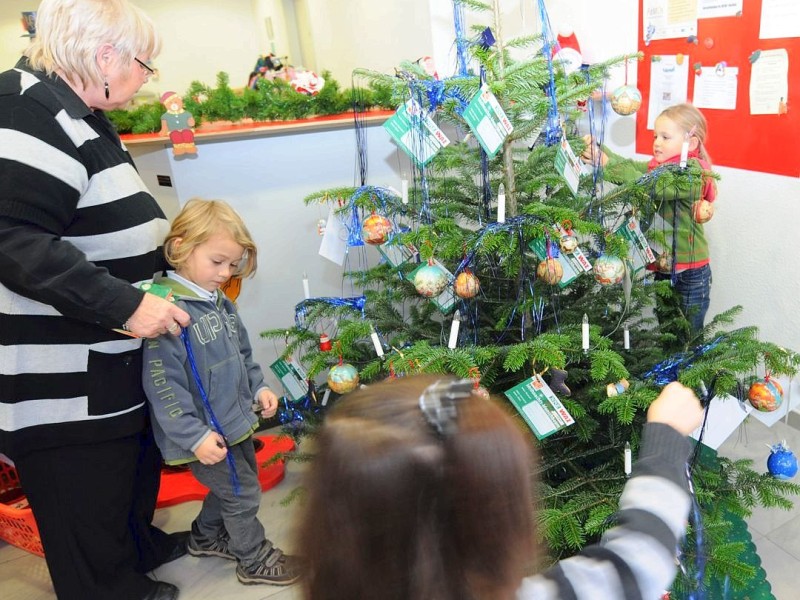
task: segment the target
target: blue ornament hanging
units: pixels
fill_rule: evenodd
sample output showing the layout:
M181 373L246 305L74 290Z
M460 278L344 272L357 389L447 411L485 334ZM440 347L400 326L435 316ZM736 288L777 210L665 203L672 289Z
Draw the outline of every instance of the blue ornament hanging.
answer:
M786 446L784 442L770 446L771 451L767 461L768 472L777 479L786 480L793 478L798 473L798 462L796 457L792 451Z

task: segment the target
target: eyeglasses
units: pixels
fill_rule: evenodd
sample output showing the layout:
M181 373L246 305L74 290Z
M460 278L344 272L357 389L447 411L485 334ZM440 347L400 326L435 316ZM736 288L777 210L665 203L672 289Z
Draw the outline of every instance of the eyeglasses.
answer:
M155 70L147 64L139 59L135 57L134 58L134 59L146 73L146 77L149 79L151 76L155 74Z

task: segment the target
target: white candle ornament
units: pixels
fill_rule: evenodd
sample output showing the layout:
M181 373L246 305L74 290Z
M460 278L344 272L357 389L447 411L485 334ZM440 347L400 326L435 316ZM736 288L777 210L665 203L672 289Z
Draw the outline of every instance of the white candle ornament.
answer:
M501 183L498 189L497 217L497 223L505 223L505 192L504 185L505 184Z
M626 442L624 452L624 465L625 475L630 476L632 472L632 454L630 444L629 442Z
M584 352L588 351L590 346L589 327L588 317L587 314L584 314L582 322L582 348Z
M627 325L624 329L623 335L624 347L625 351L630 349L630 334Z
M309 282L304 272L303 281L303 288L305 300L310 298L310 293Z
M374 328L375 327L370 326L371 330L371 339L375 349L376 353L379 358L384 356L384 351L378 335Z
M403 204L408 204L409 200L408 192L409 186L408 180L404 178L401 182L401 198Z
M460 325L460 315L459 311L456 311L453 317L448 344L448 349L455 349L457 345L459 331Z

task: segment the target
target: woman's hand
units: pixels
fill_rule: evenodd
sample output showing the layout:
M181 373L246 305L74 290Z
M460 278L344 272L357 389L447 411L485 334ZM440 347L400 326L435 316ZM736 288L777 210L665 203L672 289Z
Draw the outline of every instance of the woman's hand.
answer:
M126 330L139 337L152 338L168 333L179 335L182 327L187 327L190 323L190 315L171 302L153 294L145 293L142 300L136 310L126 323Z

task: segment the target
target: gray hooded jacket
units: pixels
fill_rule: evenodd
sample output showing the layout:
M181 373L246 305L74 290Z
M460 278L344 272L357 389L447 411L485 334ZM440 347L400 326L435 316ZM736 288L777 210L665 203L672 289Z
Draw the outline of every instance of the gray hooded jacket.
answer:
M191 322L188 331L196 368L214 414L228 443L232 445L250 436L257 428L258 418L251 408L261 389L266 387L261 369L252 359L252 351L246 330L233 303L218 290L216 300L203 299L177 281L163 277L156 283L171 288L177 305L191 314ZM169 334L145 341L144 350L143 384L151 410L155 439L167 464L179 464L197 460L193 452L214 429L198 388L182 338Z

